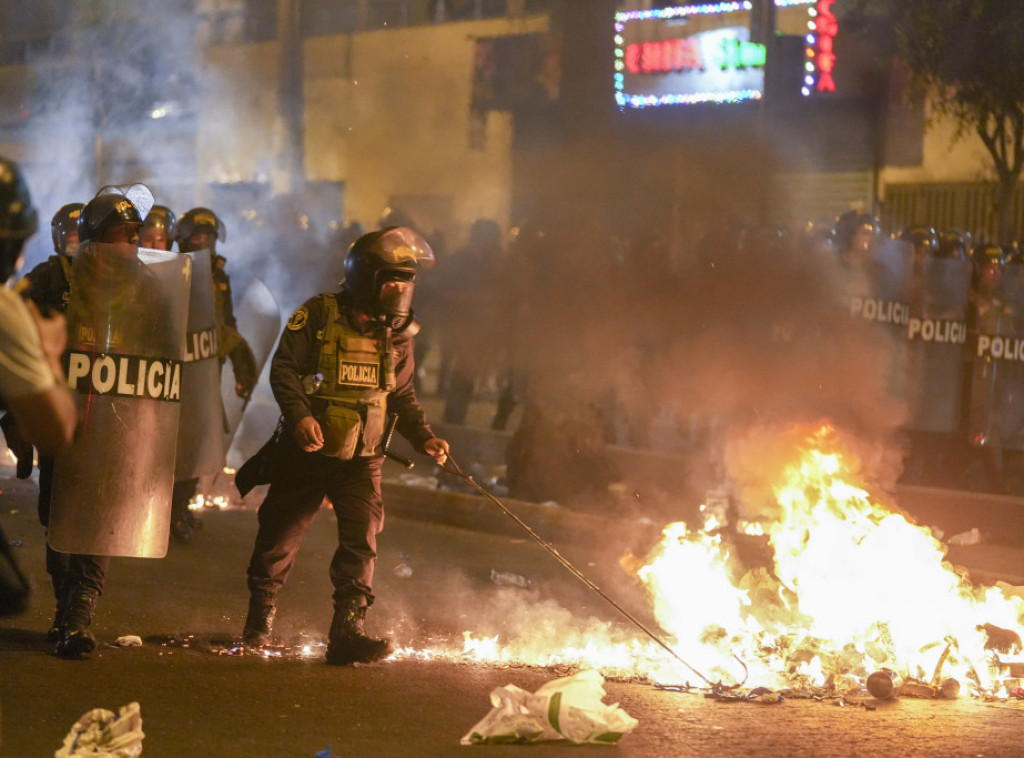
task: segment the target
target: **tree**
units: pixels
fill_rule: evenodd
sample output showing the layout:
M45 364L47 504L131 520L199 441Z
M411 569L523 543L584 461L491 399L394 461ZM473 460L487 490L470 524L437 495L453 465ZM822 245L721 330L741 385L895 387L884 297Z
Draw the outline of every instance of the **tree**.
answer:
M958 126L958 138L974 133L981 139L991 157L998 188L995 210L1001 242L1009 242L1019 230L1012 215L1012 203L1024 166L1024 2L1015 0L856 0L849 20L864 28L909 72L909 86L927 94L937 114L951 118Z

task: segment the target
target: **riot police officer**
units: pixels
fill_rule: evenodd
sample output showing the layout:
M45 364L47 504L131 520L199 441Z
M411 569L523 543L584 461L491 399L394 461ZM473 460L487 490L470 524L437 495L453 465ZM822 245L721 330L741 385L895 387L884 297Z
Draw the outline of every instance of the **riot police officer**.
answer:
M34 301L44 311L66 312L70 289L70 271L74 253L79 243L78 223L83 207L83 203L70 203L63 206L56 212L51 221L51 231L54 250L54 254L36 266L17 283L16 289L21 295Z
M214 303L217 325L217 342L220 361L230 360L235 377L235 390L240 397L249 398L257 382L256 360L247 342L238 331L233 309L230 278L225 270L226 258L216 252L217 242L226 240L226 229L221 219L210 208L196 207L185 212L174 227L174 237L180 253L191 253L203 250L210 250L214 289ZM189 543L201 525L200 521L189 509L189 503L197 491L199 478L187 478L175 482L172 504L171 533L178 542Z
M174 230L176 222L176 216L172 210L165 205L154 205L144 220L143 224L139 231L139 246L156 250L167 251L171 249L174 239Z
M416 448L443 465L449 446L427 425L414 388L413 333L418 329L410 307L418 271L433 264L433 251L422 237L406 227L389 227L360 236L347 253L342 291L313 296L291 315L271 364L270 385L282 412L282 433L274 447L269 491L258 512L259 528L247 573L250 599L243 635L245 644L256 647L268 641L275 613L277 593L286 581L301 542L326 495L336 512L339 544L330 565L334 607L326 659L332 666L378 660L389 653L389 641L368 637L362 628L366 610L375 601L372 588L377 536L383 526L384 512L381 494L382 438L388 413L397 415L397 428ZM253 458L240 469L236 481L244 494L252 485L244 483L248 466L257 465Z
M77 658L93 652L96 642L90 628L96 604L103 591L110 560L109 556L63 553L53 550L47 543L46 564L53 586L56 603L55 618L46 636L56 643L56 652L60 657ZM78 220L78 233L81 247L91 242L135 246L138 242L138 230L144 220L140 208L147 198L131 199L120 193L105 188L81 208ZM54 459L44 457L40 462L39 495L39 518L44 527L49 527L51 494L54 486ZM65 283L58 299L55 292L48 291L40 280L32 280L27 290L27 296L38 302L59 300L67 303L71 283ZM139 195L148 195L148 202L153 198L146 187Z
M843 213L836 220L832 236L835 248L841 260L845 263L850 264L859 263L867 257L880 238L881 234L881 227L877 218L870 214L851 210Z

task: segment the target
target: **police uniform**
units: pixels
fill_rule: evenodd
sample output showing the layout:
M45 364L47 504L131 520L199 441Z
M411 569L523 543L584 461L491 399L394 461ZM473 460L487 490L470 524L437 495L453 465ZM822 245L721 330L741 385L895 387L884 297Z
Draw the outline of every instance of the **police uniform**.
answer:
M284 427L270 478L270 489L258 513L259 528L248 570L248 585L253 596L274 597L287 578L302 540L325 496L332 502L337 519L338 547L329 566L336 604L354 602L367 607L373 602L372 584L377 537L385 522L380 480L383 458L380 444L386 414L397 414L397 430L422 452L424 443L435 436L425 419L413 386L414 368L412 330L393 332L381 329L362 335L355 329L350 296L343 292L314 296L294 312L285 328L271 364L270 385L283 414ZM313 415L324 431L325 447L316 453L300 450L291 433L299 421ZM313 396L304 391L301 379L320 373L324 378Z

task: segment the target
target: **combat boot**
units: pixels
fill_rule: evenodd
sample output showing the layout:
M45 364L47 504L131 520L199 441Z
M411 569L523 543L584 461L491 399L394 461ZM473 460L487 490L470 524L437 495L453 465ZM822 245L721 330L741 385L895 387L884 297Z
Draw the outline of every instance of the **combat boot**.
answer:
M96 646L95 638L89 629L98 594L95 590L84 589L78 588L71 592L64 628L57 643L56 650L57 655L66 658L78 658L92 652Z
M391 653L390 640L369 637L364 633L363 624L367 608L360 599L336 602L326 653L326 662L331 665L349 665L355 663L369 663L383 659Z
M248 611L243 631L243 643L250 647L262 647L269 642L272 628L276 613L276 597L271 594L253 592L250 596Z
M55 609L54 619L51 626L46 633L46 638L48 642L55 643L59 641L65 630L67 625L67 617L70 606L70 593L63 591L55 591L56 608Z

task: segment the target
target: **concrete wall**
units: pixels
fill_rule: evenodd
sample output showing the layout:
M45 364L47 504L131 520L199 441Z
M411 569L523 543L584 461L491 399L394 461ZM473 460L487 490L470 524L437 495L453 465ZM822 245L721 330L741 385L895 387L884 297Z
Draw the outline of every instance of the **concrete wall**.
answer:
M967 132L962 139L957 139L957 126L951 119L942 117L929 109L924 136L923 162L918 166L898 167L885 167L881 173L882 196L886 184L898 184L991 181L995 180L991 157L981 141L974 132Z
M481 147L471 147L470 105L475 38L546 31L549 19L536 16L385 30L310 39L305 42L305 173L308 180L345 182L346 190L345 220L358 220L370 229L393 198L405 198L412 207L405 208L429 232L441 226L451 244L460 243L470 222L481 215L494 218L504 227L508 222L512 177L512 121L509 113L491 112L486 120L486 138ZM197 141L197 182L268 182L278 191L287 186L279 159L285 132L277 114L278 44L267 43L209 49L205 69L204 110L220 113L216 120L202 120Z

